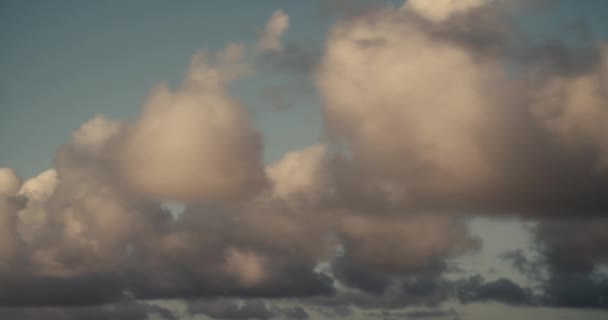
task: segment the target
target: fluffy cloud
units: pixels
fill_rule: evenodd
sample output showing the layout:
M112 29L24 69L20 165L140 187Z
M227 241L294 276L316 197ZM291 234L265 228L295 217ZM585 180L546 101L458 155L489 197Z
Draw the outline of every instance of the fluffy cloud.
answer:
M484 5L488 0L437 0L433 1L427 0L409 0L403 5L403 9L409 9L425 18L435 22L440 22L449 18L453 15L466 12Z
M19 195L27 199L27 206L18 212L18 219L17 226L19 234L22 240L30 245L40 240L46 223L47 223L47 218L45 205L47 200L53 193L57 184L57 174L55 170L51 169L40 174L36 177L26 180L19 191Z
M279 10L274 12L267 23L264 32L258 41L258 46L261 50L270 51L280 51L284 48L281 43L281 38L286 31L288 30L289 26L289 17L283 10Z
M13 170L9 168L0 168L0 194L5 196L15 194L18 192L22 182L21 180Z
M489 21L456 17L450 20L454 28L426 24L412 18L411 11L390 9L377 10L336 24L329 33L323 58L316 79L324 103L323 111L327 129L332 140L344 153L338 176L339 193L350 203L405 208L410 211L436 211L549 215L562 214L601 214L608 206L602 194L608 182L608 174L603 165L605 154L604 131L598 129L606 111L605 86L602 79L605 74L605 48L601 46L594 68L582 70L576 75L560 73L539 65L513 73L508 70L513 61L508 55L509 39L499 27L488 27ZM479 32L479 38L464 36L460 30L464 28ZM492 35L504 44L483 44ZM501 7L497 4L484 9L495 13ZM493 50L478 50L490 46Z
M285 154L281 160L267 167L266 172L272 183L272 195L283 200L301 198L313 202L320 201L319 197L326 196L330 191L330 185L328 167L328 160L325 147L321 145L316 145L302 150L289 152Z
M387 9L335 26L330 33L324 57L317 79L318 86L324 100L324 112L330 134L350 149L361 174L372 176L368 183L382 190L391 198L414 198L418 192L422 196L437 192L446 197L458 197L460 190L479 189L492 174L485 157L476 141L487 123L487 108L483 88L488 76L495 72L493 65L480 65L462 48L433 39L416 25L408 23L401 12Z
M174 92L165 85L161 85L152 90L145 102L140 116L126 131L124 143L120 147L120 167L129 184L136 190L160 199L194 201L235 199L252 192L265 182L261 162L261 140L259 134L250 125L247 113L238 101L228 93L227 85L247 70L240 60L243 48L237 45L231 45L217 55L202 52L194 57L183 82Z

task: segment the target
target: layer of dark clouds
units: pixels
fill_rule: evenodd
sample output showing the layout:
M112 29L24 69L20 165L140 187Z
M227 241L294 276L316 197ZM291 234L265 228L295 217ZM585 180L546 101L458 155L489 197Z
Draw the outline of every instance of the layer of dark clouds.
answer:
M114 275L109 274L107 275L101 274L99 275L88 275L82 276L60 277L28 276L13 276L0 278L1 287L0 288L0 305L7 306L59 306L72 305L76 306L87 305L92 305L113 302L123 298L123 289L121 281Z
M608 276L600 272L601 266L606 266L608 238L605 230L608 225L605 219L596 219L588 221L582 221L576 220L564 220L544 221L538 224L533 231L535 237L539 244L538 251L541 259L540 263L529 260L528 265L533 264L537 269L541 267L545 269L546 276L541 278L540 285L545 293L543 299L544 303L555 306L604 308L608 307Z
M308 312L303 308L299 306L269 306L266 302L259 300L254 300L238 301L232 300L218 299L216 300L195 300L188 302L188 309L189 313L194 315L203 314L214 319L259 319L263 320L270 319L286 319L301 320L310 318Z
M190 313L197 314L201 313L215 319L259 319L264 320L273 318L276 315L270 311L262 301L247 301L240 305L236 302L228 301L208 301L201 300L188 303L188 309Z
M401 311L393 311L371 312L367 314L369 317L387 320L398 319L444 319L448 318L453 319L458 319L458 314L453 310L448 311L439 309L431 309L427 310Z
M523 288L509 279L501 278L497 280L486 282L478 275L462 281L458 282L457 286L459 300L464 303L479 302L495 301L513 305L528 305L533 303L533 294L530 289Z
M13 307L9 308L0 308L0 318L5 319L34 320L44 319L47 320L147 320L153 315L162 320L177 320L178 318L169 310L158 306L144 303L129 302L90 307L63 307L17 308Z

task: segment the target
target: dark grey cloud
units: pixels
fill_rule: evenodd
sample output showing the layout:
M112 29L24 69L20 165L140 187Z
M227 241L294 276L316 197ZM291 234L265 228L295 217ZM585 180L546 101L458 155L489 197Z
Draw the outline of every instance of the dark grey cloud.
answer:
M331 296L321 296L301 299L302 303L315 309L328 316L343 317L351 313L351 308L368 310L373 309L383 309L392 310L415 306L436 307L454 297L454 284L443 277L443 268L431 266L405 274L403 273L395 274L376 269L348 265L348 259L339 263L344 265L336 267L341 269L335 277L338 282L349 289L348 291L338 290ZM355 274L359 274L359 278L353 278ZM348 275L346 279L344 273L353 273Z
M459 315L455 310L429 309L427 310L418 310L396 311L392 311L384 310L380 312L373 312L367 313L368 317L383 319L387 320L398 319L439 319L443 318L458 319Z
M93 305L114 302L123 298L124 284L119 277L113 274L95 274L91 275L64 277L34 276L5 276L0 279L0 306L59 306L72 305L76 306L87 305Z
M152 315L164 320L177 320L178 318L170 311L158 306L144 303L130 302L125 303L104 305L105 306L85 307L48 307L26 308L13 307L9 308L0 308L0 318L5 319L34 320L38 320L42 319L49 320L148 320Z
M200 299L188 301L188 310L192 315L203 314L215 319L260 319L264 320L269 319L286 319L303 320L309 318L309 313L299 305L285 306L274 305L272 301L254 300L240 300L219 299L203 300Z
M215 319L258 319L265 320L273 318L277 315L269 310L265 303L257 300L245 301L241 303L233 301L223 300L196 300L188 303L188 309L191 314L204 314Z
M389 285L391 281L390 275L384 274L379 272L375 272L364 266L359 266L353 263L347 258L347 257L343 256L335 259L332 264L332 275L339 281L352 288L356 288L374 294L382 294Z
M501 278L493 281L485 282L481 276L474 276L457 283L458 297L460 301L464 303L477 302L483 302L494 301L514 305L530 305L534 303L534 298L531 290L522 287L510 280L505 278Z
M605 232L608 222L604 219L597 219L585 221L576 220L562 220L540 221L532 231L537 244L536 250L539 254L537 265L545 270L546 276L538 282L544 293L542 299L545 304L553 306L585 308L608 308L608 277L600 272L602 267L608 265L608 252L605 248L608 244L608 237Z
M608 309L608 278L604 277L597 278L590 274L572 273L561 273L553 272L547 280L543 284L544 294L542 300L545 305L555 307L582 308L595 308Z
M234 278L219 274L215 274L210 271L206 274L195 271L192 266L179 263L173 266L169 264L169 274L159 274L157 269L149 272L135 272L129 280L130 288L139 299L147 299L189 298L202 297L219 297L223 296L247 298L280 298L301 297L323 295L330 295L334 291L331 278L312 271L312 267L296 266L289 266L284 269L275 270L273 277L260 284L250 287L237 283ZM161 276L168 282L158 285L154 282L157 276Z
M403 314L406 318L419 319L425 319L442 318L446 317L455 316L456 315L454 311L436 310L417 310L419 311L414 311L404 312Z
M292 307L274 307L273 310L278 313L282 314L285 318L286 317L290 319L301 320L309 319L309 314L303 307L299 306L294 306Z

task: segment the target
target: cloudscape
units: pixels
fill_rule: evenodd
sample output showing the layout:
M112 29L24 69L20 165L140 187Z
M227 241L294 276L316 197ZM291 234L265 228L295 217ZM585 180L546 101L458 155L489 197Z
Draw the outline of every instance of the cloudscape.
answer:
M608 4L603 1L541 0L273 1L8 1L0 3L0 284L0 319L98 320L191 319L605 319L608 315Z

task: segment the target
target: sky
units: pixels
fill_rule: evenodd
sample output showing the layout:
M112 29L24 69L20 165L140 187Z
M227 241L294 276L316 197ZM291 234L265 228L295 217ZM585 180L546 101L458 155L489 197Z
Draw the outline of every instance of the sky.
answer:
M604 319L608 314L608 134L608 4L601 0L479 0L159 1L0 0L0 319Z

